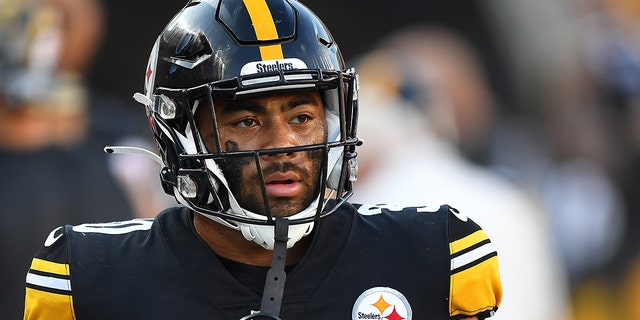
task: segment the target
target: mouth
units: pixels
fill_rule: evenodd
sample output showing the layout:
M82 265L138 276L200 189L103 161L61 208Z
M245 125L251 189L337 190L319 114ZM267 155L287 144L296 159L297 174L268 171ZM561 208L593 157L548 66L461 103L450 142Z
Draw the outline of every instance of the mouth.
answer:
M299 180L299 177L295 174L291 172L279 172L271 175L266 179L265 188L268 196L277 197L294 197L301 193L302 188L302 184Z

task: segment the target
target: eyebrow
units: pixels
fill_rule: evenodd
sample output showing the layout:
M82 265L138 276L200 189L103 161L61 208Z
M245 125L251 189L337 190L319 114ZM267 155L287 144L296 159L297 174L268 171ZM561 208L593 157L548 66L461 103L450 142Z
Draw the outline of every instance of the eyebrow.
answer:
M258 102L260 99L248 99L246 100L236 101L232 101L221 110L222 114L231 114L236 112L245 111L253 112L258 114L267 112L264 106ZM309 104L314 106L318 106L318 101L310 94L300 93L292 97L285 105L281 107L281 111L285 111L290 110L300 105Z

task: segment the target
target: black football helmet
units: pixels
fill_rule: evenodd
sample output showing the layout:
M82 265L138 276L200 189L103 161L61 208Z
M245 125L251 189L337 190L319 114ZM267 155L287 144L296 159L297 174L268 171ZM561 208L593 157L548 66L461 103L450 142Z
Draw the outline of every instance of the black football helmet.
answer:
M335 211L352 193L352 183L357 177L356 147L361 141L356 137L358 84L355 70L345 68L343 59L337 45L326 27L316 15L299 2L292 0L202 0L189 2L167 25L155 42L146 71L145 94L136 94L134 98L146 105L149 122L164 164L161 177L164 190L186 206L218 222L242 232L244 236L268 249L274 249L274 218L266 200L264 212L258 213L247 211L236 200L219 165L221 161L237 161L239 157L248 157L259 168L259 155L310 151L323 153L323 165L317 180L319 192L316 199L307 209L288 217L288 247L310 232L315 221ZM230 99L253 96L279 91L293 91L297 90L318 90L321 94L325 108L328 131L325 143L287 148L225 152L217 141L218 150L207 150L194 119L196 108L211 108L210 114L215 114L214 99L219 98ZM267 199L263 176L259 173L263 199ZM211 122L217 138L217 125L213 116Z

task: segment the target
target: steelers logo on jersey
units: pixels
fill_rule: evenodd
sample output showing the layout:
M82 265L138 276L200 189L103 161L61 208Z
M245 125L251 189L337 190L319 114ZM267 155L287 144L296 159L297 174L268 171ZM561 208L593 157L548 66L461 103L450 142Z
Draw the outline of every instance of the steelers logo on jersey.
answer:
M412 313L410 305L404 295L394 289L387 287L375 287L367 290L360 295L356 301L353 308L352 315L353 320L375 319L386 320L408 320L412 319Z

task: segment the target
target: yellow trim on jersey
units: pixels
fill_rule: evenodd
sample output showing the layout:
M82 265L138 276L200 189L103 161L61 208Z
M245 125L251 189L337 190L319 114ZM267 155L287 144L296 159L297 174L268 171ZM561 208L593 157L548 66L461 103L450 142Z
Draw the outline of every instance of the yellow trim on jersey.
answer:
M486 243L480 246L478 244L489 239L488 235L482 229L449 244L451 256L473 247L474 249L457 256L451 260L451 269L452 273L450 279L450 316L460 315L472 316L482 312L492 310L500 304L502 295L502 290L499 273L498 259L491 243ZM494 253L493 257L486 257Z
M479 230L463 238L450 243L450 249L452 255L460 251L470 247L482 241L489 239L487 234L483 230Z
M57 263L36 258L34 258L31 265L31 269L34 270L50 273L61 275L70 275L69 271L68 264Z
M51 293L30 288L26 288L24 320L48 320L52 319L61 320L76 320L72 296L68 295Z
M498 262L497 256L494 256L474 266L451 275L450 284L450 316L463 315L475 315L482 312L490 310L500 305L502 294L502 289L499 275Z
M258 40L270 40L278 38L278 33L269 8L265 0L243 0L244 3L247 9ZM260 46L260 51L262 60L268 60L283 59L284 57L281 44L274 45Z

